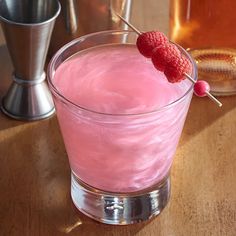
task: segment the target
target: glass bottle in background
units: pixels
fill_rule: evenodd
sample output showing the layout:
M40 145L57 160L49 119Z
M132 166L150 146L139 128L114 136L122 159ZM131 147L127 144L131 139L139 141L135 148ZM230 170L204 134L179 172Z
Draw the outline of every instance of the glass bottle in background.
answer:
M188 50L196 61L198 67L199 79L207 80L210 84L212 93L216 95L229 95L236 94L236 29L235 25L236 19L236 15L235 11L236 7L236 0L223 0L219 1L211 0L170 0L170 40L179 44Z

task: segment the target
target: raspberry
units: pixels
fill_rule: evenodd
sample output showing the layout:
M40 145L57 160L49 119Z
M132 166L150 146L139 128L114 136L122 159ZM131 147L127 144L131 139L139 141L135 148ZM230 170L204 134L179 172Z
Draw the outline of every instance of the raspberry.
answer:
M173 44L168 43L168 44L160 46L161 47L156 47L153 51L152 57L152 61L154 65L157 70L164 71L167 64L171 62L170 61L177 57L181 57L181 54L178 48Z
M184 79L185 79L184 74L185 73L189 74L191 72L192 68L192 67L189 60L186 57L182 56L180 57L175 57L167 64L165 69L164 72L169 82L173 83L178 82L179 82Z
M137 39L136 45L141 54L146 57L149 58L152 56L152 50L161 45L166 45L164 44L168 43L168 39L162 32L156 31L149 31L151 32L146 32L141 34Z

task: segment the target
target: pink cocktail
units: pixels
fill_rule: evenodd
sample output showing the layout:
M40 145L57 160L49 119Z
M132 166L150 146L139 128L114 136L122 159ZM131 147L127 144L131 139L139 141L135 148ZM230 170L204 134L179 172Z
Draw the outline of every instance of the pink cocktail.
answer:
M49 67L49 83L54 96L58 119L68 155L72 173L72 198L76 206L83 212L93 218L106 223L115 224L124 224L137 222L151 217L160 213L168 201L170 184L169 174L174 155L182 130L192 95L192 84L186 80L179 83L172 84L168 82L163 73L156 70L149 59L144 58L138 51L134 44L135 40L134 34L130 32L119 32L102 32L86 36L72 42L61 49L52 60ZM193 69L193 75L195 79L195 69Z

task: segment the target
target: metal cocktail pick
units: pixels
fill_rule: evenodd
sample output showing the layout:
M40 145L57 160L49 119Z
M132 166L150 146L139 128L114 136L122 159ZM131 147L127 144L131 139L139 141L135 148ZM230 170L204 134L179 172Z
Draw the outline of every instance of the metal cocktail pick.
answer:
M52 31L54 26L55 20L60 11L60 3L56 0L0 0L0 20L7 44L8 50L10 54L14 69L13 75L12 77L13 81L7 93L2 101L2 109L4 113L13 118L23 120L37 120L45 118L53 114L55 110L52 98L46 83L45 81L45 77L44 67L49 44Z
M139 35L143 34L142 33L142 32L138 30L138 29L128 22L121 16L117 13L115 14L126 24L135 32ZM207 96L220 107L222 106L222 103L212 95L209 91L205 91L206 96ZM184 73L184 76L190 81L194 84L197 82L191 77L191 76L186 73Z

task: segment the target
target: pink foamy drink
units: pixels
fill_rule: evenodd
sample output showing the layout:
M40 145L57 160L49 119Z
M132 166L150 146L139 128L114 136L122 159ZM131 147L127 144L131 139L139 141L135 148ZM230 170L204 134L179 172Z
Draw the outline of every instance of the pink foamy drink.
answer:
M73 174L83 182L94 188L109 192L134 192L148 188L160 182L168 176L174 155L182 131L192 94L190 81L184 80L178 83L169 83L163 72L156 70L151 61L140 54L135 45L127 44L107 44L80 51L65 61L56 69L53 81L55 88L62 96L55 100L58 118ZM70 108L64 103L70 101Z

